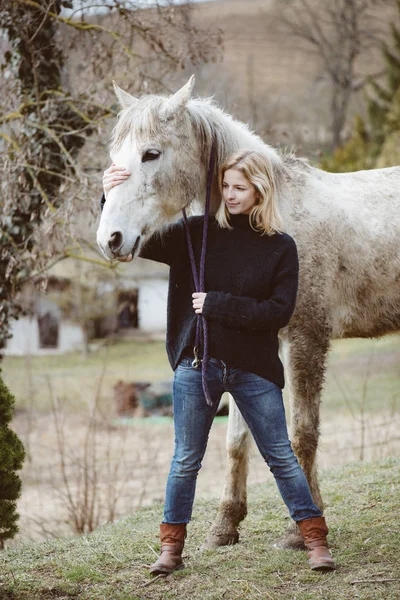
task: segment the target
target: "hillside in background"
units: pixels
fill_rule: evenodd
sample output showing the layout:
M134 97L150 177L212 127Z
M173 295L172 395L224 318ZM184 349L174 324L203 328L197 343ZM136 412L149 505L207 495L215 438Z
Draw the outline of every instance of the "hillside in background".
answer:
M274 145L300 145L300 151L310 155L327 145L329 138L329 82L318 55L311 53L308 46L287 36L282 25L282 8L289 3L278 0L222 0L196 5L193 18L202 26L213 24L224 30L224 54L222 62L201 68L198 89L200 94L216 93L216 98L221 104L240 118L250 123L265 140ZM383 61L380 49L378 45L360 56L356 64L358 76L372 75L381 71ZM380 3L376 10L376 21L389 28L389 23L396 14L394 5ZM355 94L351 107L348 123L351 128L354 114L364 112L363 90ZM301 9L299 0L293 0L292 4Z
M189 65L182 71L162 77L171 93L180 87L193 72L196 76L196 93L201 96L214 95L217 102L239 119L249 123L267 142L280 147L298 147L301 153L317 160L319 151L330 144L330 84L319 57L301 42L290 38L284 31L282 23L282 0L219 0L212 2L194 3L189 15L190 23L209 32L221 29L223 37L223 48L215 53L216 61L197 66ZM70 83L84 89L91 81L85 66L90 64L90 48L77 43L70 53L68 78ZM105 88L101 93L102 98L112 98L111 80L115 79L122 86L135 94L137 74L119 71L117 56L111 73L106 73ZM362 77L382 71L383 61L380 50L377 46L359 56L357 63L357 75ZM148 92L159 91L156 82L161 73L157 71L157 59L143 44L139 35L132 40L132 50L142 55L148 53ZM376 16L382 28L388 27L395 14L395 8L390 4L376 9ZM364 113L363 89L354 94L348 120L348 128L352 127L354 114ZM90 19L115 31L124 25L117 15L101 15ZM140 14L150 21L158 16L154 9L147 9ZM67 29L63 34L67 43L76 34ZM106 132L105 143L111 128L111 122ZM292 4L300 6L299 0L293 0ZM104 154L108 152L104 143ZM165 42L168 47L167 32Z

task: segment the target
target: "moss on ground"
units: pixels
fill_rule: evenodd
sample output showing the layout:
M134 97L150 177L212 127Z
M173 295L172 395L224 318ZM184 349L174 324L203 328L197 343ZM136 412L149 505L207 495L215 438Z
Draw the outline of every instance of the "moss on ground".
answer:
M162 507L142 508L130 517L99 529L91 535L18 545L1 553L0 598L10 600L78 600L142 600L146 599L231 600L253 599L294 600L397 600L400 596L400 561L398 552L400 501L399 459L392 458L376 463L350 464L343 468L323 473L321 478L332 550L338 565L337 571L329 574L315 573L309 570L305 552L276 550L271 546L284 531L289 522L285 509L273 483L251 488L249 496L249 514L242 526L240 544L202 553L199 549L218 509L218 501L197 503L189 530L185 553L186 569L167 578L153 581L144 566L151 563L159 549L157 533Z

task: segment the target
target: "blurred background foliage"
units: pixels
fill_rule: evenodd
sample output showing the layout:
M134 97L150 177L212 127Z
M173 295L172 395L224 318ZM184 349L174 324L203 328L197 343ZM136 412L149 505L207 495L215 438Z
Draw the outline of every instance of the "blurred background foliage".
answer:
M349 172L359 170L395 166L400 163L400 23L400 2L397 2L399 17L396 23L391 23L391 35L388 42L382 42L382 52L384 59L385 71L384 84L371 80L366 92L366 117L356 116L354 122L354 130L350 138L341 146L337 148L331 156L324 157L321 161L322 168L333 172Z

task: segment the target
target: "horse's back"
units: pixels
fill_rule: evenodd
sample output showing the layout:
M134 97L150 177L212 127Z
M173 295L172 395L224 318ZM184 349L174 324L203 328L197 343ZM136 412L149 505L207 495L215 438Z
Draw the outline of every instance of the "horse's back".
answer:
M331 173L315 169L311 169L308 185L322 196L330 200L332 210L344 211L350 219L353 213L357 221L363 220L363 214L371 214L371 211L376 213L376 217L389 222L396 216L400 227L400 167L359 171L347 173Z

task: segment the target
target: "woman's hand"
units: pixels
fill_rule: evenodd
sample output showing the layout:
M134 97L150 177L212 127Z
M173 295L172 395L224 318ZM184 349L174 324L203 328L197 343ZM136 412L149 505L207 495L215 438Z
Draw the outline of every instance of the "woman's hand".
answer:
M202 311L205 299L207 294L202 292L196 292L192 294L193 301L193 308L195 309L195 313L200 314L202 313Z
M107 199L108 192L114 187L124 182L132 174L124 167L118 167L113 163L108 169L104 171L103 178L103 186L105 197Z
M131 173L124 168L126 167L118 167L113 163L108 169L104 171L103 178L103 186L105 198L107 198L108 192L115 186L119 185L125 181L129 177ZM133 258L131 254L126 257L118 257L117 260L121 262L131 262Z

